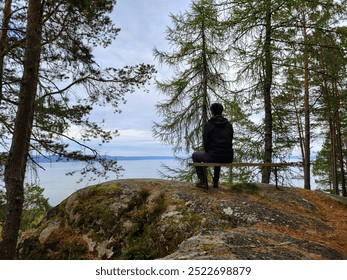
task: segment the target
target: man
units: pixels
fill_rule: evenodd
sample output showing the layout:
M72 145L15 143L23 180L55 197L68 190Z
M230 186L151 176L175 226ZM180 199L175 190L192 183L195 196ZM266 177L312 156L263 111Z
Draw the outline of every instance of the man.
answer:
M194 152L192 156L193 162L201 162L230 163L233 161L233 149L232 145L233 135L233 128L230 122L226 118L222 116L223 108L222 104L215 103L211 105L211 110L212 116L207 123L204 130L203 137L203 144L204 152ZM196 185L198 187L205 187L207 182L205 182L206 179L204 175L204 167L197 166L196 171L199 181ZM213 187L217 188L219 179L220 171L221 167L214 167L213 183Z

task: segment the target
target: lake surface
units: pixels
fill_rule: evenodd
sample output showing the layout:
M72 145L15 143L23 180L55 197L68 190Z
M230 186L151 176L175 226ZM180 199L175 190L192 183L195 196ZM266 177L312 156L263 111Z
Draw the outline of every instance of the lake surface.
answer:
M164 171L162 165L164 164L172 168L179 167L179 162L173 158L169 159L152 159L130 160L119 160L118 162L124 169L117 178L117 174L108 173L108 178L98 178L94 181L90 181L86 179L79 183L77 182L81 176L77 174L73 176L67 176L66 173L82 168L83 164L84 163L68 162L39 163L46 170L38 169L38 178L34 172L28 172L27 179L28 183L35 183L44 188L44 196L49 199L49 203L53 206L58 204L77 190L88 186L93 185L107 181L118 179L141 178L152 178L157 179L162 178L159 171ZM300 177L301 171L297 170L298 179L292 179L291 186L303 187L304 183ZM316 188L313 176L311 180L312 189ZM279 185L283 182L279 181ZM3 182L0 183L3 187Z
M36 183L45 189L44 192L44 196L48 198L51 205L55 205L59 203L77 190L88 186L113 180L118 179L141 178L161 178L159 170L163 171L162 164L172 167L177 167L179 162L174 159L166 159L162 160L123 160L118 162L119 165L123 167L124 171L121 171L117 178L117 174L113 173L107 173L108 179L104 177L91 181L86 178L81 182L77 182L82 176L78 174L71 176L65 174L83 167L83 163L62 162L46 163L39 163L46 170L38 170L38 178L33 172L27 176L28 182Z

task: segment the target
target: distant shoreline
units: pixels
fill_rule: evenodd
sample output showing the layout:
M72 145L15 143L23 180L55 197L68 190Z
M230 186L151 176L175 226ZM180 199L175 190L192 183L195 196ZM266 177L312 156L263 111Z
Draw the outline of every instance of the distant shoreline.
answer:
M173 156L102 156L101 158L107 159L110 160L122 161L139 160L166 160L175 159L175 157ZM57 156L49 156L47 157L41 156L37 157L31 157L38 163L44 163L65 162L80 162L64 158L60 158Z
M128 160L158 160L171 159L175 159L175 157L171 156L116 156L112 158L116 159L117 161Z

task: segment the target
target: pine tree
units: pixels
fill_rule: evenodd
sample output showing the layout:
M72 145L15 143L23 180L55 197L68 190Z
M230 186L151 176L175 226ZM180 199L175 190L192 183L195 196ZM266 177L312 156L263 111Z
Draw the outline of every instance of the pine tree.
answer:
M238 58L239 80L241 85L248 85L243 92L245 100L251 100L244 109L252 108L255 113L260 113L263 109L264 123L264 159L270 160L270 153L273 160L289 158L292 149L297 146L301 152L304 163L305 183L305 188L310 190L311 144L314 136L313 132L315 128L312 122L313 115L312 110L315 103L314 95L316 91L316 85L312 83L315 75L312 69L312 51L316 43L313 38L315 31L332 32L338 21L339 14L345 10L344 5L333 1L265 1L221 1L230 12L233 29L232 46L235 52L234 56ZM267 181L268 177L263 171L263 180ZM273 134L269 133L270 126Z
M311 189L311 145L316 136L315 133L319 124L314 122L315 117L314 112L321 96L323 96L321 90L324 86L319 77L324 69L315 66L316 57L315 53L317 49L327 49L331 47L317 40L320 33L332 34L335 32L334 28L338 23L341 12L341 5L332 1L312 1L308 2L296 1L291 1L288 10L297 24L288 24L283 28L285 51L286 49L285 64L286 85L288 98L284 99L290 102L282 103L283 107L289 109L289 105L294 108L298 137L298 143L304 164L304 171L305 189Z
M272 100L274 96L274 80L276 73L274 69L276 58L276 48L274 39L276 35L273 19L280 5L275 1L268 0L260 1L225 1L225 5L230 11L230 22L233 32L231 47L238 62L238 72L239 80L242 85L246 85L246 89L242 92L246 99L252 100L249 104L256 104L258 114L262 108L262 115L264 116L263 125L262 140L264 144L261 158L265 162L272 162L274 149L273 145L274 139L273 133L274 129L273 124L273 109ZM269 183L271 172L271 167L267 167L262 170L262 182ZM249 108L243 108L249 111Z
M120 30L114 26L108 15L112 11L114 4L113 0L57 1L33 0L12 2L7 0L3 9L4 16L0 46L1 87L0 138L2 143L1 160L5 162L4 179L6 188L7 202L5 218L0 246L0 258L9 259L14 258L24 199L24 180L27 162L35 162L31 156L31 152L57 155L61 157L87 161L82 174L92 171L101 176L108 170L117 172L119 168L115 161L108 161L101 157L96 149L89 146L88 142L93 139L100 139L101 144L109 141L117 133L104 130L101 125L88 119L93 107L111 105L117 112L119 102L123 101L125 93L130 92L146 83L155 71L151 65L139 65L131 67L101 69L95 61L92 52L93 47L100 45L105 47L109 45ZM73 138L68 131L74 126L79 127L83 133L77 138ZM76 149L68 144L78 145Z
M21 219L24 200L24 184L27 156L29 149L32 126L34 115L34 109L35 99L38 81L38 73L41 49L42 11L41 0L30 0L28 8L28 16L26 48L23 69L23 78L21 83L17 115L15 120L12 143L6 162L4 176L6 189L7 203L5 218L3 225L2 236L2 240L0 244L0 254L2 259L12 259L15 255L16 244L17 242Z
M347 66L347 59L342 42L346 40L345 35L338 30L337 34L317 31L315 35L316 45L314 50L315 58L315 63L314 68L317 72L315 81L320 89L319 107L315 112L321 123L326 125L321 128L325 132L325 144L316 162L315 172L320 173L322 178L323 173L321 169L324 165L327 170L327 180L332 187L332 193L339 195L341 188L343 196L346 196L346 165L345 161L346 157L346 150L343 141L343 130L346 126L346 96L347 90L345 86L346 79L345 74Z

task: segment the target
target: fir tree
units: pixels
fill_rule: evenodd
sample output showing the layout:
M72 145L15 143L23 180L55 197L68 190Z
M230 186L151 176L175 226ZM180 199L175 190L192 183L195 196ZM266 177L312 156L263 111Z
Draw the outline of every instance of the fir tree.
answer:
M219 15L213 0L200 0L192 3L190 10L176 16L171 14L172 27L168 28L166 38L171 47L171 52L154 50L154 54L160 63L166 64L174 70L174 74L172 78L166 81L157 81L158 90L167 96L166 100L157 105L157 110L162 119L162 123L155 123L153 128L155 136L162 142L173 146L175 155L182 153L189 154L194 150L201 150L203 129L210 116L209 109L211 102L224 100L229 97L230 91L228 87L228 69L225 55L227 47L225 40L228 28Z

